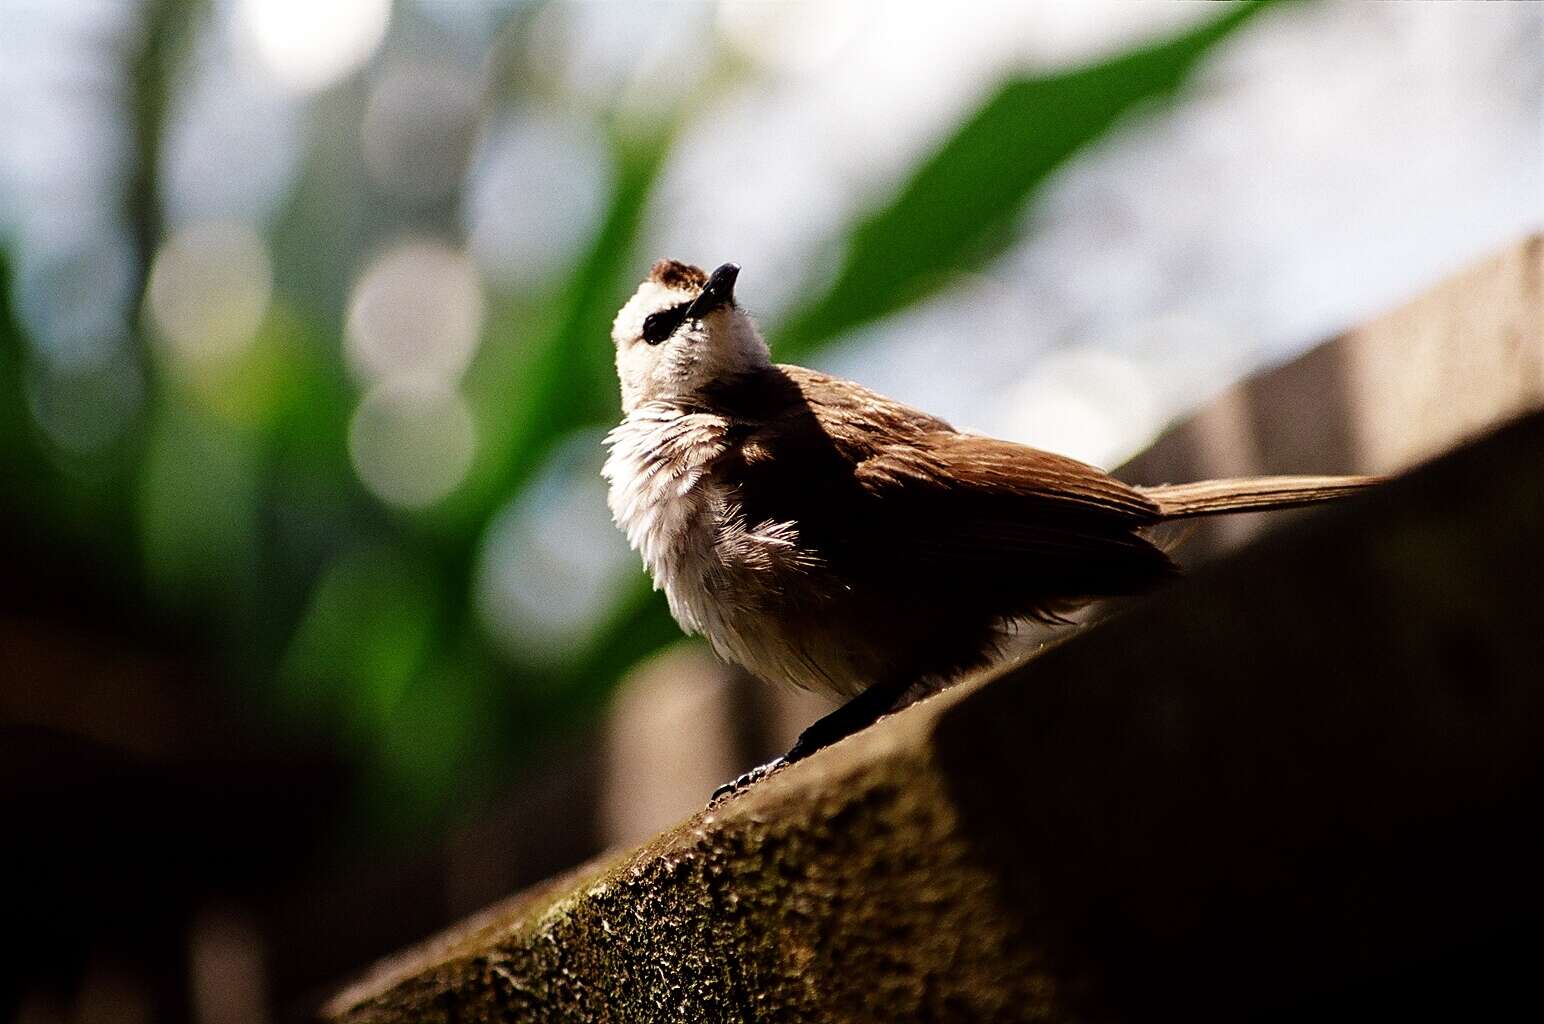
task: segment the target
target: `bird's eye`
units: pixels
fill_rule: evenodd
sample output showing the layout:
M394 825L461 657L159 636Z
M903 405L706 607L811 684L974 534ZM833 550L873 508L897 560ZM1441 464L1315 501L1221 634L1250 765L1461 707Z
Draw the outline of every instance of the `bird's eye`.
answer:
M652 345L657 345L667 338L671 332L669 331L665 315L661 313L655 313L648 316L644 322L642 336L645 341Z
M645 320L642 329L642 337L649 345L658 345L670 337L680 325L690 304L689 302L683 302L669 309L650 314Z

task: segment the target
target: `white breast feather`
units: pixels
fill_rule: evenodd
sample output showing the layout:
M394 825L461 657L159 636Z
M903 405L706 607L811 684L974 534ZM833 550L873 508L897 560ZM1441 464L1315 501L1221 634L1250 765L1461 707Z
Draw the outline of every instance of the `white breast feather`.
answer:
M712 617L712 604L705 585L712 566L716 530L714 507L724 505L724 497L705 475L713 460L727 450L727 423L722 417L701 413L688 413L667 404L649 403L636 409L605 438L610 453L602 473L610 484L609 501L614 521L624 530L632 547L640 553L658 589L664 589L674 618L689 632L708 632Z
M731 489L712 474L713 463L728 450L728 420L714 414L689 412L665 403L649 403L633 410L605 439L610 453L602 473L610 484L609 503L614 519L643 559L656 588L664 590L673 616L686 632L704 634L723 658L741 664L763 678L837 693L850 691L839 649L780 636L761 602L778 600L786 591L784 573L808 573L817 563L799 547L797 524L789 522L746 523Z

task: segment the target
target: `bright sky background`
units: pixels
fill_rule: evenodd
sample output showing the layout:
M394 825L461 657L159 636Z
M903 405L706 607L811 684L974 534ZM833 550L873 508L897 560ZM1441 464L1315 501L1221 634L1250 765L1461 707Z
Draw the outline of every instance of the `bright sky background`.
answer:
M689 99L700 106L672 155L648 213L640 275L653 256L741 264L740 299L770 322L835 267L827 239L887 193L1006 73L1067 67L1173 31L1216 10L1199 3L574 3L534 7L500 0L215 0L174 98L161 167L169 234L154 263L147 306L166 355L191 374L250 345L288 266L271 251L271 229L308 164L357 150L369 186L340 197L323 262L335 268L345 358L358 393L348 440L358 480L386 505L420 509L454 491L480 441L460 389L495 295L552 281L593 232L611 182L599 112L656 113ZM817 362L964 425L1113 466L1226 384L1398 303L1460 267L1544 224L1544 4L1367 4L1336 0L1269 11L1222 47L1174 105L1143 113L1062 170L1024 217L1016 242L998 259L945 293L846 338ZM32 411L63 448L99 447L135 415L145 387L126 328L136 314L130 240L117 193L127 155L123 78L97 54L131 44L138 26L134 3L0 0L0 230L14 245L19 306L39 350ZM600 614L634 565L605 513L596 440L586 435L560 451L525 498L512 499L486 536L483 603L497 634L560 640ZM490 50L510 17L528 17L512 101L484 105ZM746 73L717 78L727 53ZM555 601L551 580L574 581Z

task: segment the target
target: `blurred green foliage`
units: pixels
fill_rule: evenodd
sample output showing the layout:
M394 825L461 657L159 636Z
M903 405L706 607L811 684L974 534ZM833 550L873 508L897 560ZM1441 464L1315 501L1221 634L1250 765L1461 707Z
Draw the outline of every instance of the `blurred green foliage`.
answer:
M26 411L27 348L0 286L0 461L7 483L3 501L37 519L85 517L92 529L56 533L60 543L92 543L140 565L138 580L162 605L205 621L235 682L265 694L274 717L331 735L368 771L361 806L376 825L421 824L499 780L543 735L591 716L629 665L679 634L642 574L585 645L543 669L506 664L484 633L472 597L473 577L487 522L575 430L615 420L616 402L608 332L613 314L655 254L640 252L642 218L689 109L649 124L618 116L609 126L612 192L600 225L564 279L542 294L499 296L465 388L483 441L466 483L440 504L416 515L386 510L356 483L347 452L347 422L355 396L341 365L341 324L310 299L278 289L256 343L237 365L217 366L196 379L178 373L141 345L151 386L142 425L94 476L51 448ZM1199 28L1084 69L1005 81L928 157L843 233L841 268L827 289L771 332L779 358L805 358L845 332L916 302L1009 242L1036 190L1060 166L1138 107L1179 87L1203 55L1265 5L1242 2ZM148 260L160 232L153 170L168 88L196 3L155 0L144 52L135 57L134 129L139 159L124 192Z
M778 336L778 352L786 357L799 356L836 336L918 300L945 286L952 276L998 253L1012 238L1012 230L1028 197L1062 162L1106 133L1131 108L1176 89L1207 50L1259 10L1258 4L1236 4L1219 18L1193 31L1102 63L1058 74L1008 79L970 116L938 150L922 162L888 202L861 219L848 232L844 264L825 294L794 315Z

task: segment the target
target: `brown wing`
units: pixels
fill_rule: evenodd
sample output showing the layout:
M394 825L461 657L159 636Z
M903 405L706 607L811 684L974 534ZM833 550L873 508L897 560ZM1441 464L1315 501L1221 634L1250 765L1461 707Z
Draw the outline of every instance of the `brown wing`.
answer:
M1136 490L1081 462L1005 441L959 433L943 421L846 381L794 367L777 367L752 390L762 400L775 393L777 400L748 417L736 447L738 465L732 469L747 517L753 521L796 521L803 541L818 550L834 569L880 586L926 589L945 601L966 593L1007 615L1040 615L1062 600L1139 592L1175 574L1173 563L1137 532L1160 518L1155 504Z

